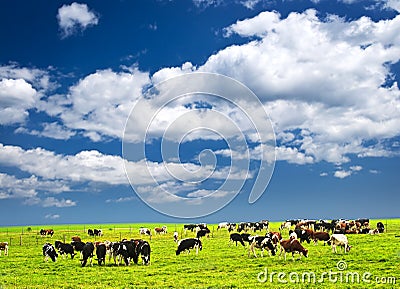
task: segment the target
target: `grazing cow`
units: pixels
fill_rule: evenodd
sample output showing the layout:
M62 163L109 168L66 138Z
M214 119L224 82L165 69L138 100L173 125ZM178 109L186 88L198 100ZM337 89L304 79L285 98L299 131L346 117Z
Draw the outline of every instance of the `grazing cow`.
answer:
M286 253L292 253L292 258L294 261L294 255L295 253L299 253L301 260L301 255L303 255L306 257L308 257L308 250L303 247L300 242L296 239L290 239L286 240L281 240L280 243L281 247L279 256L281 256L282 252L284 252L284 258L286 262Z
M241 235L242 239L244 242L248 242L249 244L250 245L252 241L252 236L248 233L242 233Z
M236 246L237 246L237 242L240 242L244 247L245 245L241 235L238 233L232 233L230 236L229 244L232 240L232 242L236 242Z
M94 233L92 229L88 229L88 235L90 236L94 236Z
M375 229L373 230L365 228L365 229L362 230L369 230L369 232L367 232L371 235L375 235L380 233L379 230L380 229Z
M346 236L342 234L333 234L330 239L329 238L328 244L331 244L332 248L332 252L337 253L336 246L342 246L344 249L344 253L345 253L349 252L352 246L349 245L348 240Z
M217 230L219 230L223 228L226 228L227 229L229 225L229 223L227 222L222 222L218 224Z
M210 230L207 228L199 230L196 234L196 238L200 239L202 237L207 236L205 235L209 236Z
M66 257L64 256L68 256L69 253L71 257L71 259L73 259L75 255L73 246L71 244L67 244L63 243L62 242L57 240L56 242L55 240L55 247L59 252L59 254L63 256L64 259Z
M312 237L313 237L314 242L316 245L318 241L323 241L325 246L325 243L329 241L330 237L329 233L325 232L314 232Z
M42 229L40 230L40 234L41 236L45 236L50 235L48 236L52 237L54 233L54 230L52 229Z
M119 246L117 250L117 255L120 255L124 260L126 266L129 266L130 262L130 261L132 258L136 264L137 262L138 257L135 250L135 246L134 242L126 240L123 240L120 244L119 242ZM117 264L119 265L119 261Z
M197 226L196 224L186 224L185 226L184 224L184 228L185 234L187 230L191 231L192 233Z
M237 227L237 231L240 233L242 231L246 232L250 230L251 228L251 223L241 222L243 223L239 223Z
M264 249L267 249L269 253L275 256L276 252L274 251L276 250L271 238L269 237L261 237L257 236L255 237L254 237L250 246L248 256L250 256L250 252L254 252L253 253L256 258L257 256L255 252L255 248L257 248L261 249L261 257L263 257L263 253Z
M265 236L270 238L272 242L273 243L275 248L277 248L277 246L282 238L280 233L278 232L269 232L268 234L267 232Z
M378 222L377 224L377 228L379 232L380 233L384 233L385 227L383 223L382 222Z
M310 243L310 237L312 237L313 233L313 231L308 229L304 230L300 229L295 229L294 233L295 232L297 236L297 239L301 240L300 241L300 242L307 241L305 242Z
M83 247L82 253L81 266L83 267L87 264L87 260L90 259L90 264L92 267L92 261L94 249L94 244L91 242L87 242Z
M8 242L0 242L0 257L1 255L1 251L4 251L4 255L8 255L8 248L9 250Z
M177 250L176 251L176 255L178 255L182 252L187 250L188 252L189 253L190 253L190 249L196 249L196 254L197 256L199 249L201 252L202 248L202 244L200 240L201 239L193 238L187 238L179 241Z
M289 230L289 239L294 240L292 239L297 239L297 235L293 230Z
M234 223L229 223L227 229L229 233L235 230L237 225Z
M138 260L138 256L140 255L142 259L142 264L145 265L149 265L150 263L150 258L151 250L150 245L147 241L141 240L135 240L134 243L135 245L136 259L134 259L135 264L137 264Z
M291 226L291 222L287 221L285 222L284 222L280 225L279 230L281 231L285 229L290 230Z
M72 245L74 250L80 252L81 258L82 256L82 251L85 245L85 243L80 241L72 241L71 244Z
M154 228L154 230L156 234L162 234L160 233L165 234L167 233L167 228L166 226L162 226L161 228L158 227Z
M104 243L98 243L100 244L96 244L96 253L98 264L101 265L103 263L105 266L105 262L106 252L107 251L106 246Z
M139 231L140 235L146 235L151 236L151 230L147 228L140 228Z
M70 239L74 242L81 242L81 238L78 236L74 236Z
M118 242L111 242L109 246L110 247L109 252L109 262L111 259L112 256L114 260L114 264L117 264L118 251L120 246L120 243ZM119 265L119 261L118 259L118 263Z
M93 232L94 236L102 236L103 234L102 230L100 229L94 229Z
M174 241L174 242L178 242L179 235L178 232L175 231L173 235Z
M42 248L44 259L45 262L47 262L49 257L53 262L56 262L58 255L55 249L51 243L45 243Z

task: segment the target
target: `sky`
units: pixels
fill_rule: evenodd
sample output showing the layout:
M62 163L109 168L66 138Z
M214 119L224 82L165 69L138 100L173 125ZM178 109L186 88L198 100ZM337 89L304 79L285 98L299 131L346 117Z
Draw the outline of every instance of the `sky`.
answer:
M17 1L0 2L0 190L0 226L69 223L173 223L276 220L295 218L323 219L342 218L399 218L400 188L400 94L398 85L400 72L400 0L292 0L94 1Z

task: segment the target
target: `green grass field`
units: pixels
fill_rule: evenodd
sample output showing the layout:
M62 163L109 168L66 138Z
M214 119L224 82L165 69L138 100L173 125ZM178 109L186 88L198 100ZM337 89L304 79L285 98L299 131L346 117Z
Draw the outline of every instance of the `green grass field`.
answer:
M298 260L298 254L293 262L289 254L287 261L277 256L269 257L267 252L263 258L248 257L248 247L228 245L229 234L226 230L216 231L216 225L208 225L212 232L209 238L203 238L203 249L196 257L195 252L175 256L176 244L173 240L172 235L175 229L182 235L183 224L116 224L88 225L66 225L50 226L56 232L52 238L39 236L38 231L42 228L34 226L29 233L27 227L0 227L0 241L11 242L8 256L0 255L0 288L217 288L400 288L400 238L394 237L400 234L400 219L383 220L389 231L379 235L348 235L349 243L353 246L349 254L343 254L343 249L337 254L333 254L330 247L322 244L304 244L309 251L309 257ZM94 241L95 237L90 237L83 231L89 228L101 228L105 235L96 240L118 241L122 238L139 238L139 227L152 228L163 225L168 225L168 234L144 238L150 241L152 252L150 266L132 264L127 267L123 265L117 266L111 261L100 267L94 259L92 267L81 267L78 254L73 260L60 258L54 263L50 260L45 264L42 254L42 246L46 241L54 244L54 240L70 241L71 236L78 235L85 241ZM341 271L337 268L338 261L345 262L347 268ZM277 231L280 223L270 223L270 230ZM373 220L370 227L375 227L378 220ZM185 237L192 237L195 233L188 232ZM288 233L284 232L283 237L287 239Z

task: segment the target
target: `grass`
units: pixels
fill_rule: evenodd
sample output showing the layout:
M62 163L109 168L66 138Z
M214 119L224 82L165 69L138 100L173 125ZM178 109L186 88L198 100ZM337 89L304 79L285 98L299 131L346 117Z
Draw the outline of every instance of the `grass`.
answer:
M343 254L343 249L337 254L333 254L329 246L305 244L309 251L309 258L298 259L298 254L294 262L289 255L287 261L277 256L260 258L248 257L248 248L228 244L229 234L226 230L216 231L216 225L209 225L210 229L214 227L211 238L203 238L203 250L196 256L194 252L175 255L176 245L173 241L172 234L175 228L183 235L182 224L168 224L168 234L153 236L150 242L152 250L151 265L147 266L133 264L129 267L113 265L113 260L100 267L94 259L94 265L81 268L77 255L74 260L60 258L55 262L44 262L41 247L47 241L53 243L56 239L69 241L72 236L79 235L85 241L94 241L95 237L90 237L83 231L89 228L101 228L105 235L99 239L117 241L121 238L139 238L139 228L143 226L151 228L165 224L116 224L88 225L68 225L52 226L56 233L52 238L38 236L39 227L31 227L32 231L28 232L28 227L16 227L0 228L0 241L11 241L9 256L0 255L0 288L253 288L258 287L267 288L399 288L400 278L400 252L399 239L394 236L400 234L400 219L382 221L388 224L389 232L379 235L348 235L349 242L353 247L349 254ZM362 282L356 283L350 278L353 273L361 276L370 272L369 283ZM302 273L315 274L315 282L311 281L301 282ZM339 261L346 261L347 270L340 271L336 266ZM342 272L342 282L337 274L338 282L330 282L336 278L332 274ZM277 231L279 223L272 223L269 229ZM258 274L262 278L268 276L264 283L257 281ZM326 275L323 280L319 280L322 274L329 274L331 272L331 279ZM282 283L277 279L280 272L281 279L288 283ZM297 276L301 279L296 283L291 283ZM188 232L186 237L194 236L194 233ZM371 225L375 226L378 220L373 220ZM284 239L288 234L284 232ZM350 279L346 280L346 274ZM262 274L266 271L268 275Z

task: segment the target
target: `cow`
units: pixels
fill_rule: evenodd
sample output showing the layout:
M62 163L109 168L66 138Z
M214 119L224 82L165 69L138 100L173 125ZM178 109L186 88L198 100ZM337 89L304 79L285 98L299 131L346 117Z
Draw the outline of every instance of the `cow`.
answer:
M103 263L105 266L105 261L106 253L107 249L105 244L103 243L97 243L96 246L96 253L98 264L99 265L101 265Z
M297 239L301 240L299 241L301 242L305 241L309 244L311 240L310 241L310 237L312 237L313 233L313 231L308 229L304 230L300 229L295 229L294 233L295 232L297 236Z
M118 242L111 242L109 246L109 260L110 262L112 256L114 260L114 264L117 264L118 251L120 246L120 243ZM119 260L118 263L119 265Z
M90 259L90 264L92 267L92 261L94 249L94 245L92 242L88 242L83 246L82 253L81 266L84 267L87 263L88 259Z
M276 249L279 243L282 238L281 234L278 232L269 232L268 234L267 232L265 236L270 238L273 244Z
M384 233L385 227L383 223L382 222L378 222L377 224L377 228L379 232L380 233Z
M295 253L299 253L301 260L301 255L308 257L308 250L303 247L299 241L300 240L294 239L289 239L285 240L282 240L280 241L280 245L281 247L279 256L281 256L282 252L284 252L284 258L286 262L286 253L292 253L292 260L294 260L294 255Z
M345 253L349 252L352 246L349 245L347 237L343 234L332 234L328 242L332 247L332 251L333 253L337 253L336 246L342 246L344 249L344 253Z
M78 241L72 241L71 244L73 246L74 250L80 252L81 258L82 256L82 251L85 244L84 242Z
M229 223L227 222L222 222L218 224L217 230L219 230L223 228L224 228L228 229Z
M289 239L294 240L292 239L297 239L297 235L293 230L289 230Z
M9 245L8 247L8 242L0 242L0 257L1 255L1 251L4 251L4 255L8 255Z
M67 244L63 243L62 242L57 240L56 242L55 240L55 247L59 252L59 254L63 256L64 259L66 257L64 256L68 256L69 253L71 257L71 259L73 259L75 255L73 246L71 244Z
M51 243L45 243L42 248L44 259L45 262L47 262L49 257L53 262L56 262L58 255L54 247Z
M315 244L317 244L318 241L323 241L325 246L325 243L329 241L330 237L329 233L325 232L314 232L312 237L313 239Z
M200 240L201 239L193 238L187 238L179 241L177 250L176 251L176 255L178 255L182 252L187 250L188 252L189 253L190 253L190 249L196 249L196 254L197 256L199 249L201 252L202 248L202 244Z
M88 229L88 235L90 236L94 236L94 233L92 229Z
M269 253L275 256L276 252L275 251L276 249L273 243L271 238L269 237L255 236L257 237L254 237L250 246L248 255L249 257L251 252L253 253L256 258L257 256L255 252L255 248L257 248L261 249L261 257L263 257L263 253L264 249L267 249Z
M209 236L210 231L207 227L206 229L202 229L197 232L196 234L196 238L200 239L202 237L207 236L205 235Z
M251 225L250 223L242 222L238 224L237 228L237 232L239 233L243 231L246 232L250 230L251 229Z
M54 233L54 230L52 229L42 229L40 230L40 234L41 236L45 236L50 235L48 236L52 237Z
M242 239L244 242L248 242L249 244L250 245L252 241L252 236L248 233L243 233L241 234L240 234L242 238Z
M238 242L244 246L245 246L244 242L241 235L238 233L232 233L230 236L229 245L231 241L236 243L236 247L237 246L237 242Z
M187 230L191 231L192 233L197 226L196 224L186 224L185 223L184 228L185 234Z
M142 235L146 235L151 236L151 230L147 228L143 228L143 227L139 229L139 234Z
M165 234L167 233L167 227L165 226L160 227L162 228L158 227L154 228L154 230L156 234L162 234L160 233Z
M237 225L234 223L229 223L227 229L229 233L235 230Z
M81 238L78 236L74 236L70 238L72 239L71 240L74 242L81 242Z
M126 266L129 266L130 264L130 260L132 260L133 259L136 264L138 259L137 254L135 249L135 245L133 241L123 240L119 245L117 251L117 255L120 255L121 257L124 261ZM119 260L117 264L119 265Z
M178 232L175 231L173 235L174 242L178 242L179 235Z
M285 222L284 222L280 225L279 230L281 231L285 229L290 230L291 226L291 222L287 221Z
M93 232L94 236L102 236L103 234L102 230L100 229L94 229Z
M135 248L136 256L140 255L142 259L142 264L145 265L149 265L150 263L150 258L151 250L150 245L147 241L141 240L135 240ZM137 257L136 257L135 262L137 265Z

